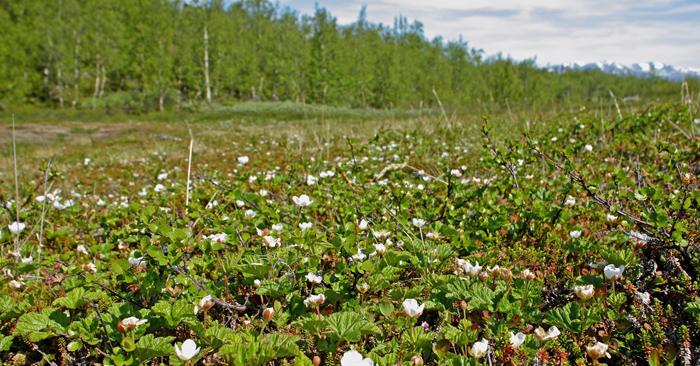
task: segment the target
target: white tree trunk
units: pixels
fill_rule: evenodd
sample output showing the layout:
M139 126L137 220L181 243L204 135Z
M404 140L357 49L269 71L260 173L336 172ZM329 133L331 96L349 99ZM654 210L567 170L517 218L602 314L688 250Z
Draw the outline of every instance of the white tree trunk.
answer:
M208 41L208 34L207 27L205 24L204 31L204 66L206 93L207 102L211 102L211 90L209 74L209 64Z
M74 58L74 63L75 67L74 72L74 99L72 103L73 108L76 108L77 104L79 100L79 79L80 75L79 64L79 56L81 41L81 33L74 29L74 33L76 37L75 53Z

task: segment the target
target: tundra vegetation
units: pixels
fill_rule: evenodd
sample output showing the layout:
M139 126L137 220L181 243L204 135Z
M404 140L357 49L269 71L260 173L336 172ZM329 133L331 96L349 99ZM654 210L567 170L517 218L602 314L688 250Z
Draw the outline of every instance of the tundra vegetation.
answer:
M2 358L7 364L101 362L108 364L370 364L566 364L609 363L693 364L699 355L698 232L700 193L697 180L700 145L696 129L697 101L692 104L668 102L610 116L584 107L532 125L508 117L445 117L440 113L400 119L278 121L262 118L255 122L127 123L124 130L83 141L74 136L95 136L114 123L99 125L87 131L73 128L51 140L31 141L31 124L17 126L19 182L16 192L11 159L6 159L2 177L2 268L0 304Z
M363 15L353 25L340 27L323 8L306 18L263 1L245 1L225 7L218 2L184 4L170 1L0 1L0 24L7 30L0 40L0 91L2 159L0 163L0 359L6 364L347 365L559 365L610 364L691 365L700 362L699 250L700 99L696 80L680 83L578 72L557 75L534 67L534 62L485 57L462 42L427 41L418 22L410 26L400 17L393 28L366 22Z

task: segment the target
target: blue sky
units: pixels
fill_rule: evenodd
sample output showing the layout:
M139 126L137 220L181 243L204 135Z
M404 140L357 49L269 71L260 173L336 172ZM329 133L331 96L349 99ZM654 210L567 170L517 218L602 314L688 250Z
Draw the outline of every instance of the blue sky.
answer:
M473 0L320 0L316 1L298 0L279 0L280 6L289 6L304 14L314 14L315 4L329 10L342 26L356 21L363 4L367 5L367 19L372 22L393 25L396 15L404 15L411 24L416 19L422 22L427 37L441 36L446 40L457 40L461 34L471 47L485 50L486 55L501 53L519 60L537 57L537 63L542 66L573 62L592 62L608 60L626 64L655 61L682 67L700 68L700 0L685 1L663 0L556 0L495 0L489 1Z

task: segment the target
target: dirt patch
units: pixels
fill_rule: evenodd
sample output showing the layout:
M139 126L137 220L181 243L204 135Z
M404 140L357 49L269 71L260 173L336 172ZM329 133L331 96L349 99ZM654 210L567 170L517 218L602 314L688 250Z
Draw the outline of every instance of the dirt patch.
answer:
M137 133L141 134L147 131L157 130L153 123L148 123L133 121L122 122L100 123L96 122L92 123L77 122L73 123L25 123L16 125L15 130L15 136L18 143L34 144L43 145L59 141L71 144L70 143L94 139L102 140L121 136L128 133ZM11 143L12 139L12 125L2 125L0 128L0 143Z

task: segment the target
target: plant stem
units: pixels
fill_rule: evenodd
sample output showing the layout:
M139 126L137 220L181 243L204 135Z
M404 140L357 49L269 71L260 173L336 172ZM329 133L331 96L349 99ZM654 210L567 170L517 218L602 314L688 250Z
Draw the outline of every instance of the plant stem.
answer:
M528 293L529 293L529 289L530 281L527 281L526 283L525 292L522 299L520 308L521 312L526 302Z

